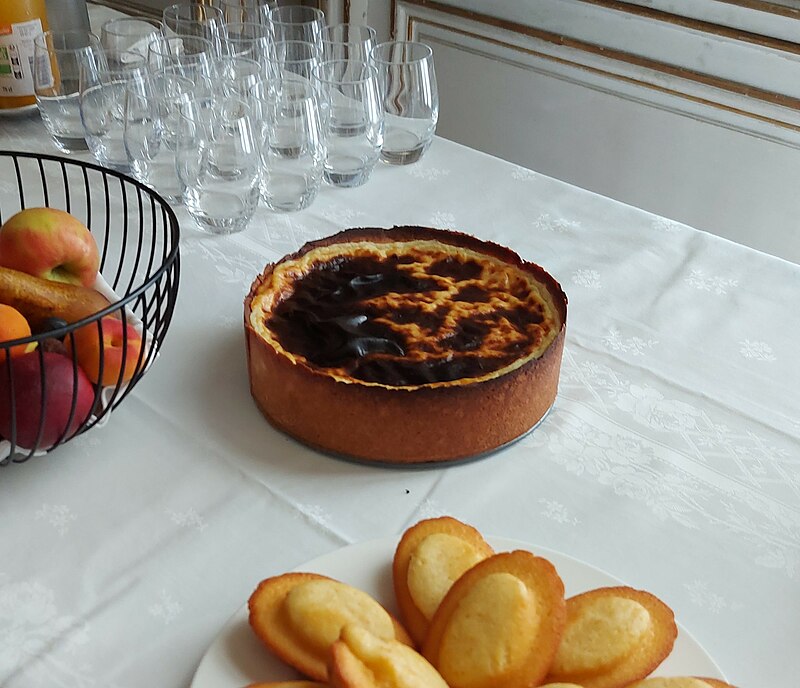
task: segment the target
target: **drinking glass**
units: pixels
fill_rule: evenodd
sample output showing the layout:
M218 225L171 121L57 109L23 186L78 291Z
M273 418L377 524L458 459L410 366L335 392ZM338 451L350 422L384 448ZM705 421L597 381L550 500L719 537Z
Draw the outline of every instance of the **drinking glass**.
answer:
M153 39L148 45L147 53L148 65L153 72L171 67L196 81L201 78L211 81L215 79L215 62L217 55L211 42L207 39L192 35L174 34L168 37L162 36Z
M221 56L226 37L224 14L220 8L197 2L185 2L172 5L164 9L162 13L162 33L167 37L175 35L192 35L204 38L210 41L216 54Z
M386 163L402 165L413 163L420 159L431 143L438 119L439 100L431 47L415 42L388 42L377 45L371 52L372 63L377 67L381 88L382 103L385 113L385 133L381 156Z
M323 128L327 147L324 169L324 179L334 186L351 187L362 185L367 181L379 157L383 139L383 112L380 101L376 69L364 61L335 60L322 62L315 70L314 75L319 86Z
M270 41L267 27L259 23L247 22L233 22L227 24L227 40L223 50L224 56L245 57L255 60L265 66L269 57Z
M177 175L176 162L176 144L181 106L191 98L196 86L191 80L178 74L164 71L132 79L126 88L124 142L131 172L136 179L152 188L172 203L182 202L183 184Z
M270 0L267 2L264 0L217 0L216 5L222 10L226 24L230 27L230 23L248 22L261 23L261 17L262 7L264 12L268 12L271 7L275 5L276 0Z
M325 25L325 16L321 10L307 6L295 5L262 9L263 22L269 27L271 37L275 42L296 40L310 42L316 45L321 49L322 36Z
M252 94L257 114L256 128L261 157L261 197L270 209L281 212L297 211L308 207L316 196L321 185L325 155L325 146L321 129L318 93L307 81L288 76L276 87L268 91L261 85L253 89Z
M135 78L143 76L146 70L146 59L138 52L127 51L116 53L106 54L107 59L99 64L82 64L80 74L80 114L83 125L86 142L95 159L102 165L121 171L128 171L129 164L124 144L125 103L128 82Z
M66 32L48 31L35 37L34 44L34 87L37 104L44 124L56 147L66 153L88 150L80 110L80 77L82 66L97 70L105 59L98 36L84 31L70 31Z
M161 26L157 23L144 18L122 17L106 21L102 26L100 40L106 53L116 53L137 52L146 57L149 42L161 34Z
M323 60L354 60L369 61L371 49L376 46L376 31L369 26L344 23L324 27L322 36Z
M216 72L219 78L218 87L219 92L225 96L237 96L246 99L252 88L263 79L262 66L255 60L244 57L224 57L217 60Z
M185 187L184 202L189 213L201 230L216 234L226 234L244 230L255 212L259 200L260 158L249 105L243 99L230 97L212 101L199 102L194 100L182 107L177 142L177 173Z
M267 79L275 81L279 81L286 74L293 74L307 80L311 78L313 71L321 63L321 53L317 45L307 41L276 41L271 48L267 68Z

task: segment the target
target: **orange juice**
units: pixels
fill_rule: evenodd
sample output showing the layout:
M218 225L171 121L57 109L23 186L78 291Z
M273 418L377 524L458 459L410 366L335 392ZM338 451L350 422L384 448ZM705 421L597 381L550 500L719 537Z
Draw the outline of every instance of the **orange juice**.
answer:
M33 79L34 57L34 38L48 29L45 0L0 0L0 110L18 108L35 103Z

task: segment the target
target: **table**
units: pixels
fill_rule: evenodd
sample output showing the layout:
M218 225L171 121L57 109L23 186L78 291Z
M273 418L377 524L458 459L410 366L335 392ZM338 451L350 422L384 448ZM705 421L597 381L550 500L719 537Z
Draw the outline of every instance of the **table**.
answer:
M488 533L564 552L663 598L736 686L796 686L800 617L800 371L798 359L800 267L437 138L422 162L408 167L379 166L367 186L350 190L325 188L309 210L275 216L262 207L246 233L216 238L199 233L180 207L182 280L176 312L160 358L109 422L44 457L0 469L0 684L8 688L47 686L187 686L202 655L227 618L244 603L258 581L350 543L396 535L420 518L448 513ZM269 427L248 396L241 304L251 281L264 265L309 240L351 226L416 224L456 228L508 246L552 272L570 298L567 336L558 400L544 423L525 439L482 461L433 470L394 470L343 462L307 449ZM0 120L2 147L53 152L37 117Z

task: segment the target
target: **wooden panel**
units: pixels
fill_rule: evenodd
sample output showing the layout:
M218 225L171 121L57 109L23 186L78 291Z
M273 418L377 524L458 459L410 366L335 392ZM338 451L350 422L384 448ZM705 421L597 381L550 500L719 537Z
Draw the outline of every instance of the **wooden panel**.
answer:
M715 85L590 48L576 40L555 40L550 32L527 30L434 3L396 2L395 20L398 33L433 45L441 98L439 134L539 171L756 248L800 262L800 237L794 228L800 212L798 140L796 109L750 96L721 80Z

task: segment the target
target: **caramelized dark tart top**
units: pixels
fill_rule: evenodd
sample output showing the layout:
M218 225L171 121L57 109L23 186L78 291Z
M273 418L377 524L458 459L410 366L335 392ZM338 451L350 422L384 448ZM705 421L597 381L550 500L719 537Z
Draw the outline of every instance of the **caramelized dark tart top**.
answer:
M561 330L564 321L550 291L525 264L517 265L474 250L437 241L421 240L390 242L361 241L324 245L275 264L252 300L250 324L279 351L341 380L395 387L437 386L499 376L542 354Z

